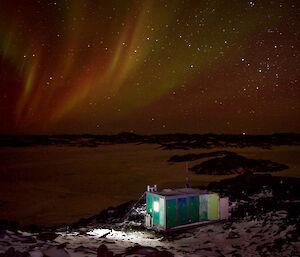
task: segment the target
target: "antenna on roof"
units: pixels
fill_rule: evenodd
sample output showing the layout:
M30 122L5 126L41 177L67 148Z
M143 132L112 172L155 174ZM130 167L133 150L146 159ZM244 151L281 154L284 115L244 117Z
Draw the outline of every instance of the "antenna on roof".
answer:
M185 163L186 165L185 164L186 168L186 188L190 188L190 186L188 176L188 162Z

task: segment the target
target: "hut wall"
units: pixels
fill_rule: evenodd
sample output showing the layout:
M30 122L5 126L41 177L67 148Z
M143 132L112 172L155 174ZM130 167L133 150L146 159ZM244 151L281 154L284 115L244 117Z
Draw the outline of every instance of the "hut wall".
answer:
M190 196L188 199L188 214L189 218L188 222L191 223L198 222L199 220L199 203L198 196Z
M147 213L152 214L153 212L153 196L149 194L147 194L147 199L146 197L147 205Z
M159 225L159 220L160 214L159 216L160 212L154 211L153 212L153 223ZM155 202L159 202L159 197L154 196L153 199L153 203Z
M220 198L220 219L228 219L229 215L228 213L229 205L229 200L226 196L226 198Z
M209 220L214 220L219 219L219 196L216 194L212 194L210 195L209 196Z
M163 227L165 227L165 216L166 218L165 213L165 199L161 198L159 198L159 209L160 207L159 214L159 225Z
M175 227L177 224L177 203L176 199L167 199L166 202L166 222L167 228Z
M199 198L199 215L200 221L207 221L208 219L208 195L200 195Z
M187 197L177 198L178 202L178 211L177 209L178 215L177 217L178 223L177 225L183 225L188 223L188 210Z

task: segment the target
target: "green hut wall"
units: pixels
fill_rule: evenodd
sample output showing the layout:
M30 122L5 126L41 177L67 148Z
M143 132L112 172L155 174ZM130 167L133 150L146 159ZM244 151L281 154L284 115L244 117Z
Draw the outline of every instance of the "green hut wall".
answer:
M175 227L177 224L177 211L176 204L177 206L176 199L167 199L166 202L166 216L167 228Z
M177 201L178 206L177 213L178 211L177 220L177 225L183 225L188 223L188 211L187 198L185 197L181 198L178 198Z
M146 199L147 203L147 213L152 215L153 211L153 196L149 194L147 194L147 201Z
M188 203L189 209L188 207L189 217L189 223L199 222L199 215L198 211L199 207L199 197L197 196L190 196L188 199Z

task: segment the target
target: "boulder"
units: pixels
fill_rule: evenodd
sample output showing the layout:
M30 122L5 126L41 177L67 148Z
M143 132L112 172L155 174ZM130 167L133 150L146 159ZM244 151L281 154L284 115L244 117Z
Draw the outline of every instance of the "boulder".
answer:
M70 257L69 253L63 248L53 247L51 247L43 251L44 256L47 257Z
M58 235L58 234L51 232L44 232L46 233L41 233L37 235L37 239L38 239L42 241L52 241L59 236Z
M174 254L165 250L161 251L155 248L151 247L134 246L127 249L125 254L128 255L141 255L149 257L174 257Z
M43 257L43 253L42 252L38 250L33 250L35 251L30 251L29 254L30 257Z
M10 247L4 254L0 254L0 257L30 257L29 253L25 252L15 251L16 250L12 247Z
M228 235L227 239L233 239L240 238L239 234L235 232L231 231L230 231Z
M111 251L110 252L105 244L101 244L97 250L97 257L113 257L114 255Z

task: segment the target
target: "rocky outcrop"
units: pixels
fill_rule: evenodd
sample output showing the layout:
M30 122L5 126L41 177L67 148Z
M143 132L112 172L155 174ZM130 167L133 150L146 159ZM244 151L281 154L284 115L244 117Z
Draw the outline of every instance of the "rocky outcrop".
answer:
M272 172L279 171L290 168L286 165L275 162L267 160L255 159L250 159L237 154L230 153L222 157L219 157L208 160L194 166L189 169L197 174L220 175L241 174L247 172Z

